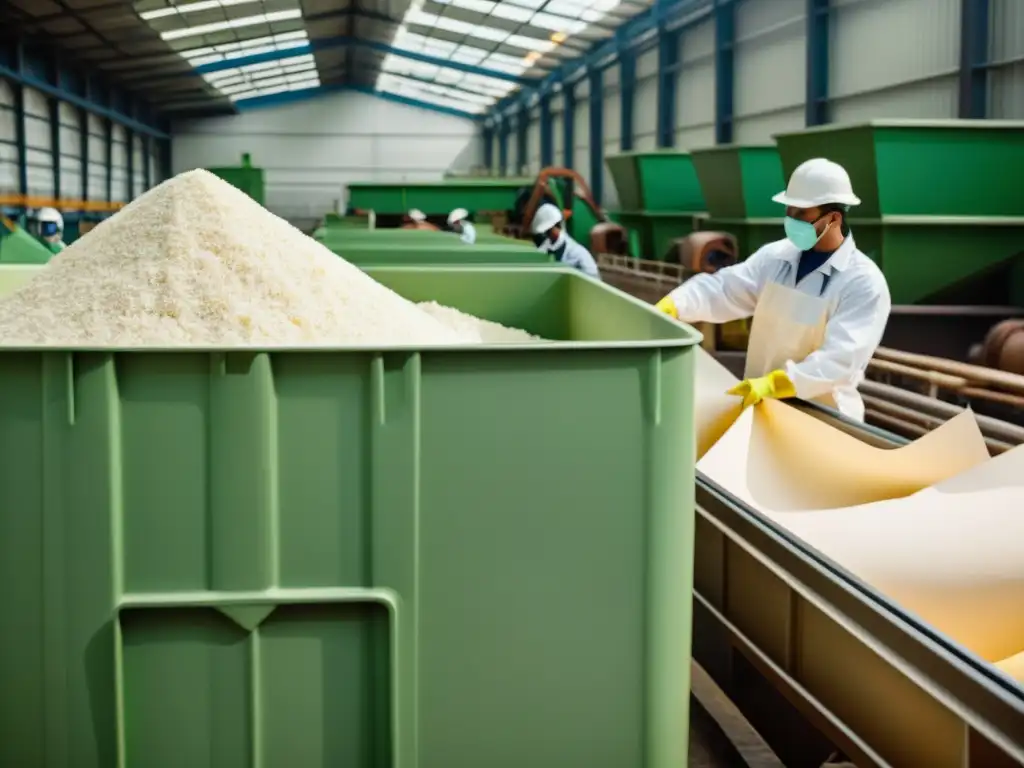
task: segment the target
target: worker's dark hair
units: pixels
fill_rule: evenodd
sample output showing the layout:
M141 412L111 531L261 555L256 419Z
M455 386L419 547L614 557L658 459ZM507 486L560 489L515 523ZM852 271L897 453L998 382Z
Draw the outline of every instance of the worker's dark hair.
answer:
M837 203L831 203L820 206L819 210L821 216L836 212L840 213L841 217L841 231L844 236L849 235L849 227L847 223L846 216L849 209L848 205Z

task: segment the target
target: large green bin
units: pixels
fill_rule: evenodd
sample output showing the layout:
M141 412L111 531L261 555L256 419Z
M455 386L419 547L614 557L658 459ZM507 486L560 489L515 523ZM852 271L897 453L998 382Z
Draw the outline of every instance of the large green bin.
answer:
M376 266L455 265L525 265L540 266L544 264L555 264L549 253L533 248L524 248L519 245L485 244L466 245L458 242L450 243L397 243L393 241L379 244L363 242L343 243L339 242L324 243L335 253L351 263L361 267Z
M963 292L975 302L985 300L972 293L972 284L990 277L998 269L1011 281L1014 257L1024 251L1024 199L1017 176L1006 169L1024 168L1024 122L994 121L965 121L883 120L848 126L829 126L776 136L784 168L788 174L801 162L815 156L825 156L845 166L862 204L851 211L849 221L859 246L877 260L886 276L895 303L929 301ZM1003 303L1003 296L993 296L989 303Z
M774 146L721 145L691 151L692 157L709 215L717 219L773 218L782 216L783 207L770 199L786 187L778 149Z
M910 216L1024 216L1024 196L1020 189L1020 176L1010 170L1024 168L1024 122L985 120L880 120L854 125L831 125L775 135L786 177L802 162L813 157L826 157L846 167L856 193L863 203L855 209L858 216L870 219L893 215Z
M242 155L242 165L235 167L216 167L207 169L215 175L244 192L262 205L265 204L265 182L263 169L252 166L250 154L246 153Z
M45 245L23 228L12 222L14 229L9 229L4 223L0 222L0 264L47 264L54 254Z
M706 210L703 196L690 153L674 150L658 150L620 153L606 156L605 161L615 184L620 206L625 211L665 212L698 211Z
M373 210L379 214L401 214L413 209L418 209L429 215L447 214L457 208L465 208L471 212L510 210L514 207L516 196L520 188L533 185L534 178L510 178L498 179L482 178L477 180L462 179L450 181L385 183L381 182L357 182L348 184L349 208L357 210Z
M636 300L570 270L442 269L373 269L372 276L414 301L431 299L563 342L466 348L194 351L0 350L0 569L5 583L0 678L7 704L0 712L0 765L40 768L201 768L363 766L406 768L678 768L687 762L694 488L693 396L696 334Z

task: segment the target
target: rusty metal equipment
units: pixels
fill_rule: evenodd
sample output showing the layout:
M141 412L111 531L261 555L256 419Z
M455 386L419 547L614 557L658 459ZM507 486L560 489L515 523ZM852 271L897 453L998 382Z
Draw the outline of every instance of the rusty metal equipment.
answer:
M680 264L691 274L716 272L720 269L736 264L738 251L737 240L733 235L724 232L700 231L685 237L674 240L665 260Z
M600 222L592 228L590 234L590 250L594 253L624 256L628 255L628 240L624 228L611 222Z
M977 352L977 358L970 360L980 365L1016 374L1024 375L1024 319L1011 319L1000 322L991 328Z

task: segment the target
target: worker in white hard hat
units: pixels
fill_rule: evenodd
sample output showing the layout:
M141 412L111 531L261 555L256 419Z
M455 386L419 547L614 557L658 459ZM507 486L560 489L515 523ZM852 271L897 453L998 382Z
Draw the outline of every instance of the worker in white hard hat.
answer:
M568 235L564 227L564 220L561 210L551 203L543 203L537 210L531 222L531 230L535 245L541 250L549 252L562 264L580 270L585 274L600 280L600 274L594 258L587 249Z
M890 294L882 272L870 258L858 250L845 218L850 207L860 204L845 168L824 158L810 159L795 169L785 190L772 198L785 206L785 239L765 245L740 264L689 279L658 303L658 308L683 322L723 323L753 317L743 382L729 392L742 397L744 408L767 398L797 397L830 405L854 420L864 420L864 405L856 389L870 360L881 340L891 308Z
M437 231L439 229L429 222L425 213L418 209L410 209L406 216L409 222L403 225L402 229L416 229Z
M59 211L50 207L44 207L37 212L36 217L39 228L39 237L52 253L56 254L63 250L66 246L63 241L64 225L63 217Z
M475 243L476 239L476 231L474 226L469 220L469 212L463 208L457 208L450 213L447 221L449 228L460 236L461 241L466 244L471 245Z

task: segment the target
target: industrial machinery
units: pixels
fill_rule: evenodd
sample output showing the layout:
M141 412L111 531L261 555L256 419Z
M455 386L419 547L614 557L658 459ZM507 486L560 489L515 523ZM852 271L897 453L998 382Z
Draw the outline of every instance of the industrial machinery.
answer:
M571 169L556 167L542 169L532 186L523 187L518 191L514 206L504 231L509 237L530 238L530 223L539 206L546 202L556 205L562 210L569 235L593 252L625 255L628 249L627 236L624 228L610 221L595 200L587 184L577 172Z

